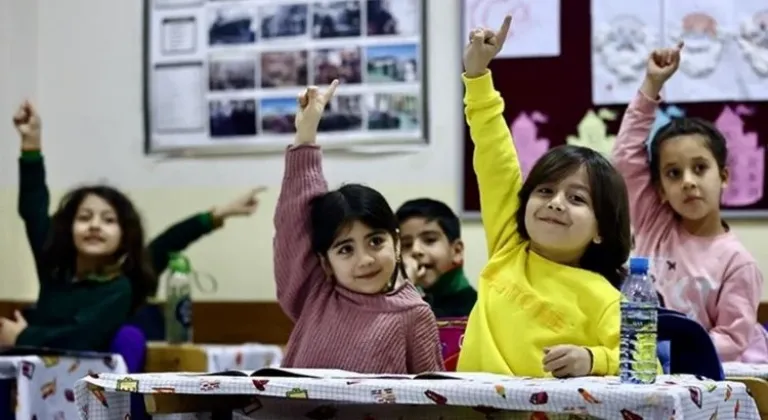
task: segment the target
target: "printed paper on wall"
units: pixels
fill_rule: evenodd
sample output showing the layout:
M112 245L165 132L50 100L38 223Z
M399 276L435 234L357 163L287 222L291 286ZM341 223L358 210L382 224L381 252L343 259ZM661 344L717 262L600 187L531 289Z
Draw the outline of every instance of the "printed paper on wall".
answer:
M661 15L661 0L651 0L640 2L617 0L591 0L592 28L592 97L594 105L617 104L628 103L635 94L640 82L644 76L648 57L651 51L659 46Z
M742 100L768 100L768 4L763 0L740 0L733 3L735 17L739 25L735 38L742 59L738 61L739 69L739 81L744 93Z
M734 11L735 2L718 0L677 0L664 2L664 44L671 46L681 41L685 43L679 70L665 86L665 98L675 103L737 100L743 97L738 85L737 71L739 58L737 48L730 48L732 36L735 31L736 25Z
M560 55L560 0L464 0L464 42L468 41L470 31L475 28L482 27L495 29L499 28L504 17L510 13L513 17L513 22L508 36L508 40L497 58L532 57L551 57Z

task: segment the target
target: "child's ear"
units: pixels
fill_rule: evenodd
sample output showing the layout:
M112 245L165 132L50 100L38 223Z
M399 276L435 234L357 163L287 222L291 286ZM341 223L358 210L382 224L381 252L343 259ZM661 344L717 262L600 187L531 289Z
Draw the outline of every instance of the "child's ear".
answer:
M668 201L666 195L666 194L662 186L660 184L657 188L657 192L659 196L661 203L664 204Z
M728 169L729 168L724 168L720 171L721 179L721 188L724 189L727 187L729 181L729 177L730 175Z
M333 273L332 268L328 260L325 256L321 255L318 255L320 262L322 268L327 277L331 277Z
M457 239L451 244L452 258L452 262L455 266L459 266L463 265L464 259L464 244L461 239Z

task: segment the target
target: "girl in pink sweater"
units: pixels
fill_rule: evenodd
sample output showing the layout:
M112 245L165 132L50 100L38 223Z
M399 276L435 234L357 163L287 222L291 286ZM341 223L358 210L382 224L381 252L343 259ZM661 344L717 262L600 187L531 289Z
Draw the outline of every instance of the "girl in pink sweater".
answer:
M385 198L374 189L356 184L349 184L330 192L322 171L322 154L314 140L322 114L337 85L335 80L327 92L321 94L312 86L300 97L296 120L296 141L286 152L285 172L275 214L274 265L278 300L284 312L295 323L284 358L283 367L339 369L363 373L411 374L444 370L435 317L414 286L406 280L406 267L401 261L397 219Z
M720 197L729 180L726 139L711 123L695 118L676 119L661 128L651 141L650 154L645 142L650 133L663 84L671 77L679 65L681 46L654 51L649 58L646 78L639 91L626 110L613 153L613 163L625 177L630 199L630 210L635 237L637 254L651 257L659 263L654 269L657 288L667 307L686 314L700 323L708 330L722 361L768 362L768 343L765 329L757 323L757 310L763 290L763 277L754 260L721 218Z

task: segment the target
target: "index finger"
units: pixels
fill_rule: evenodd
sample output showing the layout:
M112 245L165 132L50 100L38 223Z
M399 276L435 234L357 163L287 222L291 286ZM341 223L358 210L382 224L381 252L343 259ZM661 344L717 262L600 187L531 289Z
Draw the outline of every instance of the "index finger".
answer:
M326 91L323 96L324 101L327 103L334 96L336 89L339 84L339 83L338 79L334 79L327 90Z
M266 191L268 187L264 186L257 186L259 187L255 187L252 191L253 195L257 195L262 193Z
M501 48L503 45L507 38L509 30L511 26L512 16L510 15L506 15L502 24L499 30L496 35L498 41Z

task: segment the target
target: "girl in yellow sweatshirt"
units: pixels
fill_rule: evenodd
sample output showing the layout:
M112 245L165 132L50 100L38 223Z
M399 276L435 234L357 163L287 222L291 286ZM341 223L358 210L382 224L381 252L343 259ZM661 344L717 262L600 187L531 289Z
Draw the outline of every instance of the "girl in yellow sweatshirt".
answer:
M464 55L465 113L474 145L473 165L479 183L481 214L486 236L489 259L479 278L478 301L470 315L457 370L539 377L551 376L617 375L619 357L620 293L618 289L624 274L623 267L631 249L627 192L623 179L603 156L590 149L572 146L556 147L541 157L524 181L520 168L515 147L503 115L504 102L494 87L488 65L501 48L512 20L508 16L499 31L474 30Z

